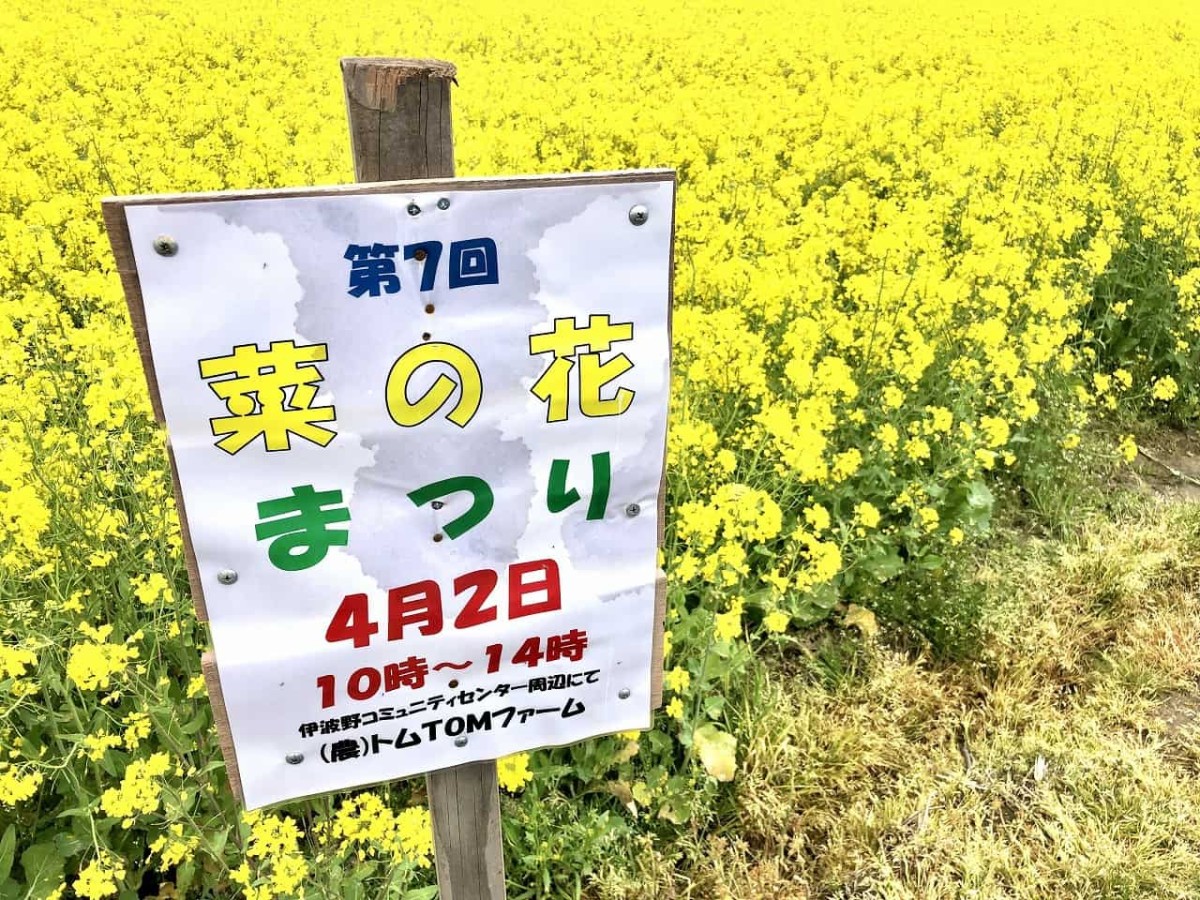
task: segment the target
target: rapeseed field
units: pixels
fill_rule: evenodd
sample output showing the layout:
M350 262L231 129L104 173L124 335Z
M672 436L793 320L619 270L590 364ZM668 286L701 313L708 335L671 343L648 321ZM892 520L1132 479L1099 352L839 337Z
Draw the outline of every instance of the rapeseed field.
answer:
M352 182L339 56L441 57L458 65L454 135L460 176L670 167L678 169L673 394L669 443L667 699L654 730L501 761L514 896L575 896L621 847L696 835L722 821L759 719L743 687L766 656L784 659L833 617L873 635L880 619L938 639L937 623L894 607L895 585L933 583L970 556L1005 506L1068 520L1060 487L1081 470L1134 458L1133 420L1195 421L1200 398L1200 7L1168 2L888 0L657 0L639 3L455 0L436 5L297 2L12 0L0 5L0 808L0 898L433 896L432 835L419 780L243 815L229 791L198 663L207 635L192 613L167 461L99 212L104 195Z

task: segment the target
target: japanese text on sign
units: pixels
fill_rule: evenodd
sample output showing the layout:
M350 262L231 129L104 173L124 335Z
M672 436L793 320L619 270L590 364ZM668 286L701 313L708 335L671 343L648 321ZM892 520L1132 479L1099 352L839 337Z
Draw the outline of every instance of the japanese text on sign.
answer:
M668 172L513 184L479 182L407 208L414 194L309 192L230 199L140 200L124 208L138 269L154 374L171 439L247 805L254 806L648 725L659 507L669 376L668 317L673 178ZM180 251L168 259L152 249L161 234L170 234ZM637 205L650 211L636 222L628 212Z

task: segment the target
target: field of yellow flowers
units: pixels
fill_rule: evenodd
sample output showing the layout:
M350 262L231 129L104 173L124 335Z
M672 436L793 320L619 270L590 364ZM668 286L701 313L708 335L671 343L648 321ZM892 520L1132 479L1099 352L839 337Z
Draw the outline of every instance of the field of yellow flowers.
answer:
M436 5L296 2L7 0L0 11L0 897L432 897L431 834L419 780L243 816L230 798L198 662L207 637L191 611L166 461L98 209L103 195L352 182L338 58L345 55L432 56L458 64L455 129L461 176L670 166L678 169L674 394L670 438L668 701L654 730L502 762L513 896L572 896L616 836L660 836L714 821L737 770L745 719L731 701L756 653L784 651L835 610L885 615L897 580L935 578L988 530L997 504L1053 505L1055 485L1099 456L1135 456L1130 436L1089 441L1089 422L1151 413L1187 422L1200 407L1200 8L1157 0L1010 0L984 5L953 0L647 0L631 4L570 0L452 0Z

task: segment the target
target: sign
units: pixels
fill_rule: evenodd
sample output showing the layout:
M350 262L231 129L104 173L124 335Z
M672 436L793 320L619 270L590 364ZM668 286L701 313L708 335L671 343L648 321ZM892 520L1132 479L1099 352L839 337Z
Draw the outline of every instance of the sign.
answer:
M430 182L229 194L120 198L144 316L143 352L170 439L203 609L210 623L236 765L248 808L649 725L669 368L669 311L674 173L654 171L550 178Z

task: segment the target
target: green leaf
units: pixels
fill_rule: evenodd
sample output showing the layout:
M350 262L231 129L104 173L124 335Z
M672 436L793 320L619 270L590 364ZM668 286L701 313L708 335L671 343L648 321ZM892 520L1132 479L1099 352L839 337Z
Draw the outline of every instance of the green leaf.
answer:
M428 886L409 891L402 895L401 900L433 900L438 894L438 890L437 886Z
M194 735L207 725L209 721L209 717L207 711L202 710L182 728L183 733L187 735Z
M90 822L86 824L77 820L69 832L60 832L53 838L60 855L65 859L69 859L74 856L93 846L91 824Z
M878 550L860 561L860 567L881 582L886 581L900 574L905 569L905 563L900 557L895 546Z
M110 749L104 752L98 763L99 767L107 774L113 778L117 778L117 769L113 751Z
M169 712L163 715L156 715L152 717L153 723L157 732L163 737L168 746L187 747L192 744L187 740L182 727L173 712Z
M790 602L789 607L794 623L801 627L814 624L827 618L839 601L839 589L829 582L814 587L804 594L797 595L799 600ZM851 580L849 576L853 570L847 570L842 577L842 587L849 587Z
M814 586L807 594L807 600L813 606L819 609L827 611L832 610L839 601L839 595L837 590L831 582Z
M191 860L185 860L176 868L175 877L175 885L177 890L181 896L186 896L187 891L194 879L196 871L195 863Z
M745 602L751 606L761 607L771 602L775 592L774 588L768 587L758 589L748 592L744 596Z
M673 751L673 740L670 735L660 730L652 730L646 733L646 737L650 751L656 754L663 754Z
M21 855L21 864L28 887L29 900L43 900L58 887L62 879L65 861L54 842L48 841L29 846Z
M970 507L974 509L985 509L990 513L994 503L994 495L983 481L975 481L971 483L967 496L967 502Z
M10 873L14 859L16 840L16 832L15 825L10 824L0 839L0 882L4 881Z
M988 487L981 480L972 483L968 491L964 507L962 507L962 518L980 532L986 533L989 527L995 500L994 496Z
M705 684L719 680L729 673L730 667L729 659L730 653L729 647L716 643L713 647L705 671Z

